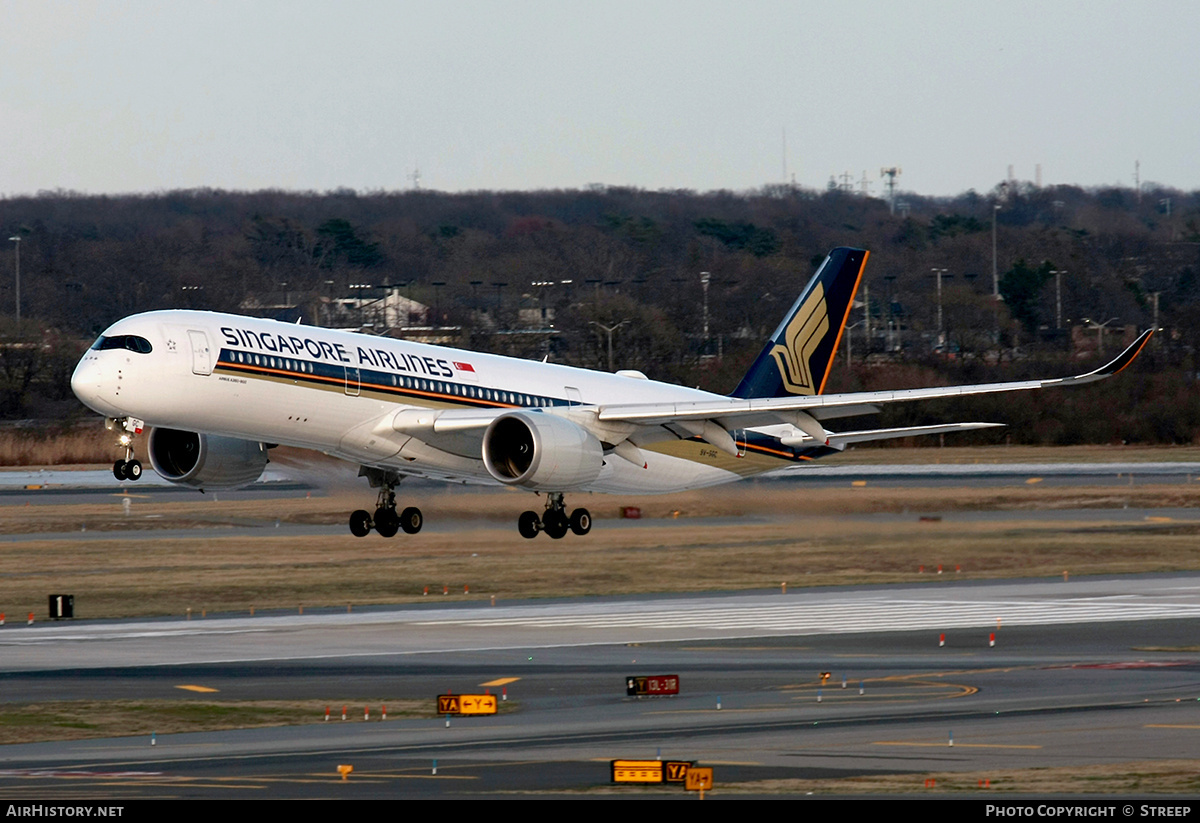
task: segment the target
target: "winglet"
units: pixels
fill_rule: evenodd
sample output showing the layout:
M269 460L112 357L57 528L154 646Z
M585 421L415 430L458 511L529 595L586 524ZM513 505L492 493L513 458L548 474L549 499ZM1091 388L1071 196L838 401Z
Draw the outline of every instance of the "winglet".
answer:
M1147 329L1140 334L1125 350L1107 364L1091 372L1063 379L1059 381L1050 381L1065 384L1076 384L1092 382L1106 378L1116 374L1123 370L1133 362L1141 352L1157 329Z

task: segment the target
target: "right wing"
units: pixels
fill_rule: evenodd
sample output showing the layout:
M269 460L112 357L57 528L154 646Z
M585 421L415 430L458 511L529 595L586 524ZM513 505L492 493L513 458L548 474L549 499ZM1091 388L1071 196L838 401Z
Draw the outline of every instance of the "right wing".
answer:
M1153 334L1153 330L1146 330L1116 358L1098 369L1072 377L917 389L776 397L740 398L733 397L687 402L601 405L596 418L603 424L623 424L641 426L675 426L694 436L701 436L711 444L731 453L738 451L728 431L788 424L794 426L818 444L839 448L847 443L985 427L992 424L973 423L948 424L958 428L920 427L916 429L883 429L838 435L825 429L821 421L876 412L884 405L899 402L1081 385L1105 379L1123 370L1136 358ZM803 437L783 438L784 445L799 445Z

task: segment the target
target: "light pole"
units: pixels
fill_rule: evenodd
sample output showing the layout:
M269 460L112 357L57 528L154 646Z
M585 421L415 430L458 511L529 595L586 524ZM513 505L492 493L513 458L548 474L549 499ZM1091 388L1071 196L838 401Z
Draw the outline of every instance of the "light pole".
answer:
M937 321L938 341L940 346L942 344L943 332L943 314L942 291L942 281L944 276L948 276L947 274L949 270L945 268L931 268L931 270L937 278Z
M898 322L896 316L895 282L898 276L893 274L883 276L887 283L888 321L887 349L889 353L897 351L901 348L897 343Z
M708 271L700 272L700 279L703 290L703 339L706 349L709 337L709 306L708 302L709 286L711 275Z
M590 324L598 327L607 332L608 338L608 370L612 373L614 362L613 353L612 336L616 329L630 322L628 319L620 322L615 325L610 327L595 321L589 321Z
M17 336L20 337L21 321L20 273L20 247L21 235L14 235L8 239L15 243L15 313Z
M1061 330L1062 326L1061 291L1061 276L1067 272L1064 270L1052 270L1048 273L1055 275L1056 287L1056 330Z
M1085 322L1089 324L1089 328L1093 328L1097 330L1098 334L1098 353L1102 356L1104 352L1104 336L1106 332L1106 327L1111 323L1118 320L1118 317L1113 317L1101 323L1097 323L1093 320L1085 318Z
M998 284L997 247L997 224L998 212L1002 207L998 204L994 204L993 209L992 232L992 258L993 280L993 296L996 301L1000 299Z
M539 317L542 323L542 328L546 328L549 323L546 296L546 288L556 285L554 280L544 280L542 281L532 281L530 285L537 289L537 309Z

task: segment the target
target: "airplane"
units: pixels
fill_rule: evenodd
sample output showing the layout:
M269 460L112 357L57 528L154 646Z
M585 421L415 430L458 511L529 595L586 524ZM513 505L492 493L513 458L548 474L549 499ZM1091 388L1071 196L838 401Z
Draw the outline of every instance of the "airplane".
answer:
M221 313L178 310L154 311L124 318L106 329L80 361L70 381L75 395L119 433L124 455L112 468L117 480L138 480L143 470L133 451L133 440L148 429L147 453L155 471L170 482L203 490L241 487L259 479L276 444L315 450L356 464L378 495L374 511L355 510L348 519L353 535L418 533L424 521L419 507L409 505L397 512L396 487L404 477L501 484L544 495L544 510L520 513L517 529L526 538L588 534L593 521L587 508L566 509L565 494L575 491L657 494L714 486L832 455L860 442L981 429L1002 424L973 422L844 431L828 430L829 421L875 413L888 403L1087 384L1116 374L1134 360L1154 332L1147 329L1115 359L1094 371L1066 378L888 391L823 393L870 252L842 247L829 253L730 397L655 381L636 371L603 372L349 332Z

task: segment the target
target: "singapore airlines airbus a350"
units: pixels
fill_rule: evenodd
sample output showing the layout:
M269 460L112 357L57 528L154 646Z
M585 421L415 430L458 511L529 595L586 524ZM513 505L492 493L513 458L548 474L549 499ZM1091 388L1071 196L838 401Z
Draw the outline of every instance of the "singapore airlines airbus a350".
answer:
M495 482L545 494L544 512L522 512L517 523L522 536L587 534L592 522L586 508L566 509L565 492L662 493L717 485L833 454L856 442L977 429L999 424L967 423L850 431L829 431L830 421L877 412L886 403L1082 384L1106 378L1130 364L1150 337L1147 330L1113 361L1094 371L1068 378L878 392L822 394L869 253L843 247L829 253L731 397L649 380L639 372L606 373L348 332L200 311L157 311L124 318L107 329L78 364L71 381L76 396L120 432L125 457L113 466L117 479L137 480L143 469L133 455L132 438L149 429L147 449L154 470L170 481L204 490L248 485L260 476L276 443L316 450L357 464L378 494L376 510L351 513L349 528L357 536L419 532L423 517L414 505L397 511L395 489L404 476Z

